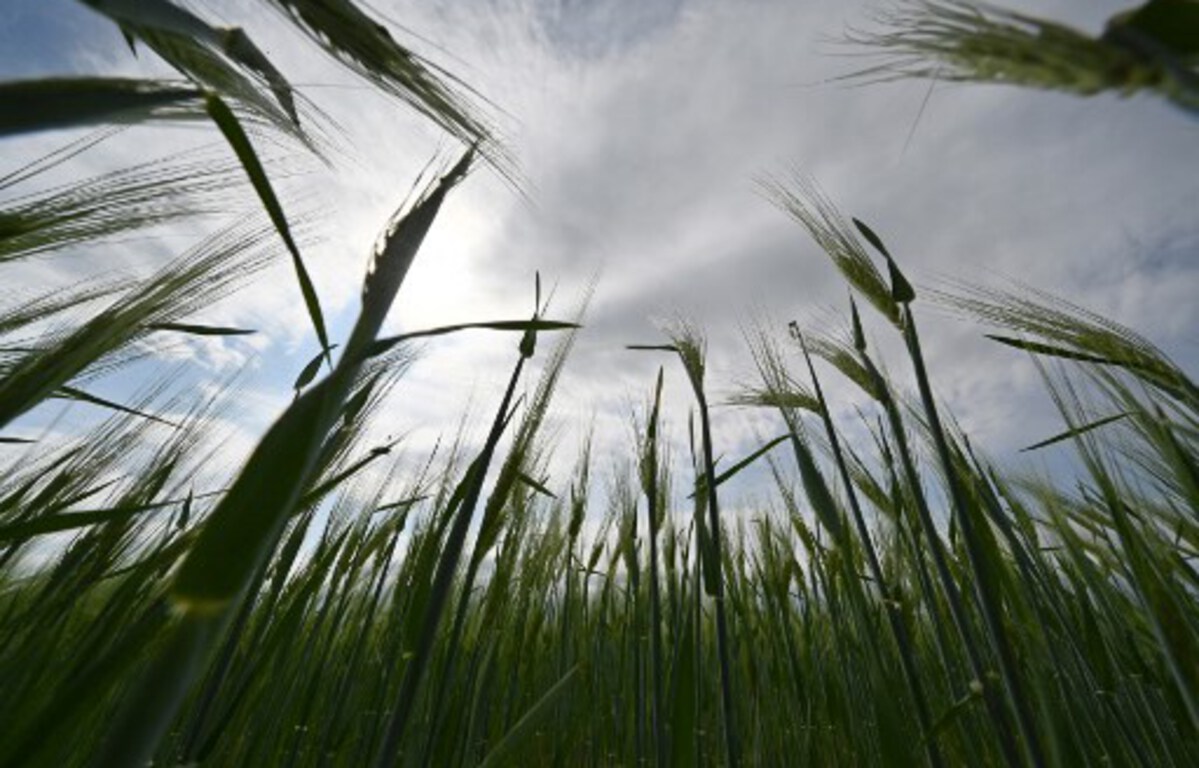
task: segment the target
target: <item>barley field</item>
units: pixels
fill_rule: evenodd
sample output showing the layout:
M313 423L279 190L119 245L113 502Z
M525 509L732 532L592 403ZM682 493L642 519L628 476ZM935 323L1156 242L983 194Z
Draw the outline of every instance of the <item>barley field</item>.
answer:
M412 53L376 22L368 5L341 0L260 0L368 86L424 115L454 146L415 184L364 259L357 319L341 338L332 331L306 260L303 223L290 214L260 147L271 137L315 154L331 139L309 131L309 104L244 30L215 24L181 2L85 2L177 72L176 78L64 77L0 82L0 138L13 143L57 129L88 129L0 176L0 270L198 216L235 181L256 214L204 238L136 285L98 277L59 291L5 292L0 316L0 766L52 766L1178 766L1199 766L1199 389L1189 373L1140 333L1065 299L1029 288L915 286L883 233L847 213L809 175L780 173L758 180L760 197L828 256L819 268L841 275L843 326L754 325L742 333L749 365L732 398L709 373L703 320L677 322L626 354L652 357L660 372L644 382L623 455L603 455L586 443L565 476L545 470L556 445L547 423L574 344L587 333L587 304L561 311L537 275L527 314L387 335L383 324L445 201L477 174L496 174L520 189L516 163L466 83ZM1196 111L1199 3L1155 0L1115 20L1101 38L1007 11L942 0L899 4L873 33L850 33L847 41L874 57L853 79L934 78L1088 93L1143 91L1187 120ZM235 388L221 381L181 406L185 419L165 419L152 398L115 400L91 390L91 379L138 360L149 337L236 337L247 329L199 324L194 314L282 259L317 355L295 360L294 394L237 469L213 478L210 439ZM1068 451L1074 472L1017 473L974 444L936 393L920 334L934 307L973 323L1010 354L1032 359L1062 424L1027 452ZM447 423L436 451L399 460L366 435L423 341L482 332L510 356L504 386L487 395L474 424ZM217 145L211 154L40 184L123 131L158 122L200 125ZM21 429L28 414L57 400L86 404L107 417L86 432L32 442ZM713 437L712 419L750 411L772 414L782 432L745 455L728 455ZM735 480L751 469L767 479L768 494L730 516ZM828 405L831 391L852 391L861 405L851 419ZM686 424L664 424L666 406L691 414Z

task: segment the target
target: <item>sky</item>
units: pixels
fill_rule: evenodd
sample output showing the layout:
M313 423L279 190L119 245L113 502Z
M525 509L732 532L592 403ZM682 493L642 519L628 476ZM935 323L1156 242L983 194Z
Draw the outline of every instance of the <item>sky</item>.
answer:
M730 0L373 0L397 39L468 83L520 167L522 193L484 167L453 192L399 295L387 327L391 332L472 320L524 318L532 311L534 274L555 291L550 315L567 315L594 282L594 294L555 403L551 485L563 486L586 425L594 423L599 456L629 456L631 415L642 412L659 365L666 365L668 414L678 438L690 403L682 370L671 358L624 350L627 344L664 342L663 323L687 317L709 340L709 386L716 401L755 381L743 333L758 320L782 333L791 318L811 328L844 326L848 289L802 228L763 197L759 180L801 172L815 179L842 211L870 223L920 289L958 281L1009 288L1014 280L1060 295L1142 332L1193 372L1199 356L1198 172L1195 120L1148 95L1080 97L997 86L908 83L862 85L836 80L868 63L838 41L848 27L869 27L880 2ZM431 158L452 159L460 148L428 121L339 68L261 4L244 2L203 4L210 21L242 25L311 104L327 149L327 165L285 146L263 145L289 214L305 219L303 247L335 339L348 332L372 242ZM191 320L256 328L253 338L186 341L147 350L190 381L239 381L239 396L226 413L229 456L245 451L290 398L289 383L318 348L282 251L276 265L246 288ZM934 387L977 445L1007 462L1027 462L1015 450L1063 428L1030 361L983 338L984 327L917 303ZM430 342L379 418L380 435L404 435L414 453L453 433L465 408L483 419L494 409L516 354L517 338L477 331ZM134 59L112 23L70 0L8 0L0 10L0 78L72 74L170 75L147 51ZM59 254L6 270L11 294L48 290L109 269L142 276L195 242L209 222L199 222L92 253ZM220 153L213 130L195 127L128 130L77 161L68 172L78 175L202 147ZM740 457L782 430L774 415L721 407L713 418L718 453ZM1004 5L1097 32L1127 1L1028 1ZM10 169L72 138L56 133L0 141L0 169ZM848 424L853 399L831 371L822 371L839 417ZM96 385L115 397L136 390L144 373L128 372ZM875 316L866 317L873 347L885 353L900 343ZM29 434L65 429L56 412L33 413L24 425ZM760 474L730 492L751 498L765 489ZM231 215L255 210L249 191L227 204ZM911 380L907 369L894 365L897 381Z

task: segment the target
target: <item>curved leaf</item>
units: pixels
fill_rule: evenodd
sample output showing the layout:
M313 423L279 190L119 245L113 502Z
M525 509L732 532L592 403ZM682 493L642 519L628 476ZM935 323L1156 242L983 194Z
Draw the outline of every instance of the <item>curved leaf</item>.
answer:
M125 122L201 116L202 93L193 86L161 81L120 78L44 78L0 83L0 137L43 130Z

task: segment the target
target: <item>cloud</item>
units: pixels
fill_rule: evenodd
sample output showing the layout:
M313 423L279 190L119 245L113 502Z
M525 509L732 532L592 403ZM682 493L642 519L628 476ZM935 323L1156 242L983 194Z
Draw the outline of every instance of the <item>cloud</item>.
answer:
M625 351L626 343L661 341L655 321L681 314L696 319L709 337L712 389L725 390L753 375L739 327L754 310L784 320L819 318L826 308L846 309L846 287L801 228L756 193L754 179L798 167L815 177L844 211L870 222L920 286L951 277L998 285L1012 277L1071 299L1139 329L1193 367L1199 276L1189 229L1199 194L1193 167L1193 123L1151 98L1077 98L999 87L936 85L922 113L927 83L855 88L827 81L861 66L825 40L849 24L865 23L867 3L763 1L733 4L704 0L666 3L442 0L384 6L384 12L420 38L397 33L495 103L490 112L521 164L528 200L484 169L453 193L401 292L388 328L392 331L460 321L528 316L534 270L569 297L600 272L599 288L558 396L563 421L577 425L560 439L568 449L593 415L602 444L626 450L630 404L641 406L659 364L667 367L671 423L684 426L691 400L676 360ZM230 3L221 9L244 23L317 107L331 118L332 168L312 167L282 183L290 210L320 212L306 254L336 334L344 334L354 314L367 255L379 230L431 156L452 157L457 149L423 118L360 85L268 15ZM935 385L974 438L1002 455L1055 431L1055 419L1029 362L982 339L982 329L917 304ZM497 403L517 339L473 332L432 342L399 388L387 418L431 439L439 424L450 434L465 403ZM288 266L284 263L212 317L263 329L262 388L285 388L315 347ZM774 431L767 416L723 409L714 419L721 450L740 456ZM1019 8L1096 29L1123 3L1028 2ZM75 66L135 68L114 35L100 37L78 32ZM119 159L199 135L140 132ZM900 345L892 331L867 316L873 343L886 354ZM239 356L209 348L195 354L207 366L235 365ZM910 379L897 355L890 355L898 379ZM39 14L26 4L16 18Z

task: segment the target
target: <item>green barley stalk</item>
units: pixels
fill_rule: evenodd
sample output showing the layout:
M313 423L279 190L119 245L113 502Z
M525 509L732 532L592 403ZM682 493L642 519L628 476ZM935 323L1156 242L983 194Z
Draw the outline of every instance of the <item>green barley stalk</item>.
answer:
M858 535L866 554L871 577L874 582L884 606L893 636L900 652L900 658L907 684L915 706L927 758L930 765L935 767L943 765L942 757L931 729L931 723L926 696L918 672L918 661L914 652L909 630L900 611L896 597L892 593L883 574L878 555L865 522L821 386L802 336L799 340L813 385L813 390L819 406L819 411L849 503ZM855 333L855 344L861 351L865 350L864 338L861 334L856 308L853 308Z
M448 191L467 173L473 155L469 150L440 182L406 214L397 216L375 255L363 287L363 307L339 364L328 378L298 399L268 431L224 498L206 521L203 531L173 581L168 602L180 615L165 644L128 698L97 758L103 764L140 764L146 760L158 744L202 667L213 644L223 635L241 600L247 599L255 575L271 555L305 484L329 429L333 425L398 290ZM276 477L296 478L281 486Z
M722 716L726 764L731 768L736 768L740 761L739 735L736 728L732 685L731 654L725 598L724 555L711 430L709 409L704 387L705 362L704 357L704 344L696 329L682 325L671 334L672 345L666 349L676 353L682 363L696 400L701 432L701 487L707 514L706 535L710 542L702 559L706 560L705 570L708 574L716 613L717 648L720 668ZM703 539L704 524L697 520L697 530Z
M958 0L903 0L875 17L879 31L850 31L846 43L882 61L848 77L873 83L911 77L959 82L990 82L1064 91L1085 96L1111 90L1125 96L1144 90L1155 92L1192 114L1199 108L1199 73L1196 69L1194 38L1199 29L1199 12L1191 0L1155 0L1110 19L1103 34L1095 38L1065 25L981 3Z
M649 543L649 575L652 707L651 712L655 749L656 766L667 766L668 745L665 734L665 718L663 684L665 669L663 665L661 600L659 578L659 552L658 537L662 528L664 494L661 488L663 478L660 467L659 446L660 412L664 370L659 368L652 404L645 428L645 440L641 450L640 477L646 500L647 528Z
M540 318L540 293L538 289L538 307L531 320L534 326L526 330L520 345L519 356L481 452L469 468L460 486L460 497L457 505L451 508L452 520L444 546L432 575L430 595L419 625L415 645L410 651L411 657L405 669L397 699L386 729L386 734L375 758L375 764L381 768L396 765L403 736L411 719L425 671L429 663L437 628L450 600L450 594L475 508L481 495L485 477L499 442L512 416L516 388L525 364L534 355L537 337L535 325Z
M866 235L886 258L891 276L892 294L902 309L904 340L914 367L922 403L937 453L950 490L950 497L956 520L961 528L969 562L975 576L975 586L987 629L998 656L1000 671L1011 703L1014 709L1025 755L1032 764L1039 767L1046 763L1035 725L1033 711L1020 676L1008 631L1004 623L993 552L984 551L984 534L975 529L986 521L976 521L967 501L961 478L954 464L932 393L910 304L915 298L915 293L877 237ZM857 222L865 234L871 231L863 224Z

